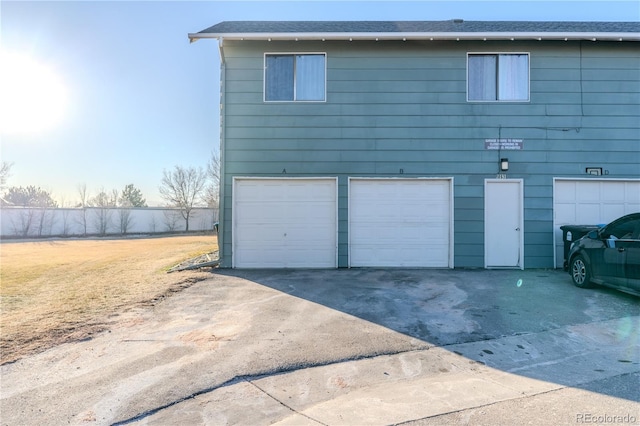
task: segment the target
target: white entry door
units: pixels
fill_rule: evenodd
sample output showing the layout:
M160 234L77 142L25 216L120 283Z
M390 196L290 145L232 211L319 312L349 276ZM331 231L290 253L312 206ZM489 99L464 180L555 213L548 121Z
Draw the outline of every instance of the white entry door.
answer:
M507 179L487 179L485 183L485 268L524 268L523 250L524 252L523 235L523 180Z

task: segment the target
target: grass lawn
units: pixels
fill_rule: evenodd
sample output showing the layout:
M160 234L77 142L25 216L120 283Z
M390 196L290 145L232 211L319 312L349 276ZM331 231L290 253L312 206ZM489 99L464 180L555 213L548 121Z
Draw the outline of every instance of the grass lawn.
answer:
M213 234L148 238L124 239L80 239L48 240L33 242L0 242L0 364L14 361L25 355L39 352L58 344L83 339L108 328L109 321L117 312L152 301L207 277L205 272L189 271L166 274L168 269L186 259L217 250L217 239Z

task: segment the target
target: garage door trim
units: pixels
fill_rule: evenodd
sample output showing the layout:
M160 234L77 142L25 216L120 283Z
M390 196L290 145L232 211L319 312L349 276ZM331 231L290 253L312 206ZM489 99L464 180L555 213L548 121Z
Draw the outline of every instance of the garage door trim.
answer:
M636 178L573 178L569 177L565 178L554 177L553 180L553 193L552 197L553 221L552 244L553 250L553 259L555 268L562 268L562 262L557 258L560 254L558 251L557 242L559 227L566 223L559 223L556 211L556 203L558 198L557 187L558 182L601 182L599 183L610 182L633 183L640 185L640 179ZM574 223L577 225L590 224L588 223ZM640 211L640 204L638 208Z
M232 235L231 241L232 241L231 253L232 257L232 268L238 267L236 252L238 245L236 227L238 223L236 203L237 199L236 189L238 182L245 181L292 181L296 180L301 181L324 181L333 182L335 191L334 198L334 222L335 226L334 235L334 243L333 252L334 250L333 268L337 268L338 264L338 239L339 235L338 230L338 177L265 177L243 176L234 176L232 179L232 221L231 225Z
M454 177L363 177L348 177L348 245L349 249L348 264L352 268L352 231L352 203L353 201L351 192L352 188L352 182L357 181L433 181L446 181L448 184L448 223L449 227L448 234L448 242L447 265L442 267L454 268L454 212Z

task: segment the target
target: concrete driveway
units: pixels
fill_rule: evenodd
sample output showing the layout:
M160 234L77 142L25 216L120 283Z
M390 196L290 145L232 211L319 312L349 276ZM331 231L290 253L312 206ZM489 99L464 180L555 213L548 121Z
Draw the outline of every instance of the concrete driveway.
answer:
M640 422L640 298L604 289L583 290L573 287L567 274L557 270L496 271L482 270L348 270L247 271L215 270L209 278L149 308L124 313L112 330L88 341L64 345L0 368L2 425L69 424L362 424L533 424L626 423Z

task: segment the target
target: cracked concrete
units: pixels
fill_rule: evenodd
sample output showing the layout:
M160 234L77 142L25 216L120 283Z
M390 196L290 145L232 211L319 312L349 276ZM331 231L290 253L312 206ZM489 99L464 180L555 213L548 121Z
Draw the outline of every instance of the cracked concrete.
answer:
M382 424L521 424L530 413L533 424L575 424L578 415L589 413L631 414L640 422L637 385L640 368L639 298L603 289L583 290L571 286L569 276L560 271L410 270L359 270L315 271L217 271L205 280L150 308L124 314L117 327L88 341L64 345L0 368L2 392L0 404L2 425L49 424Z

